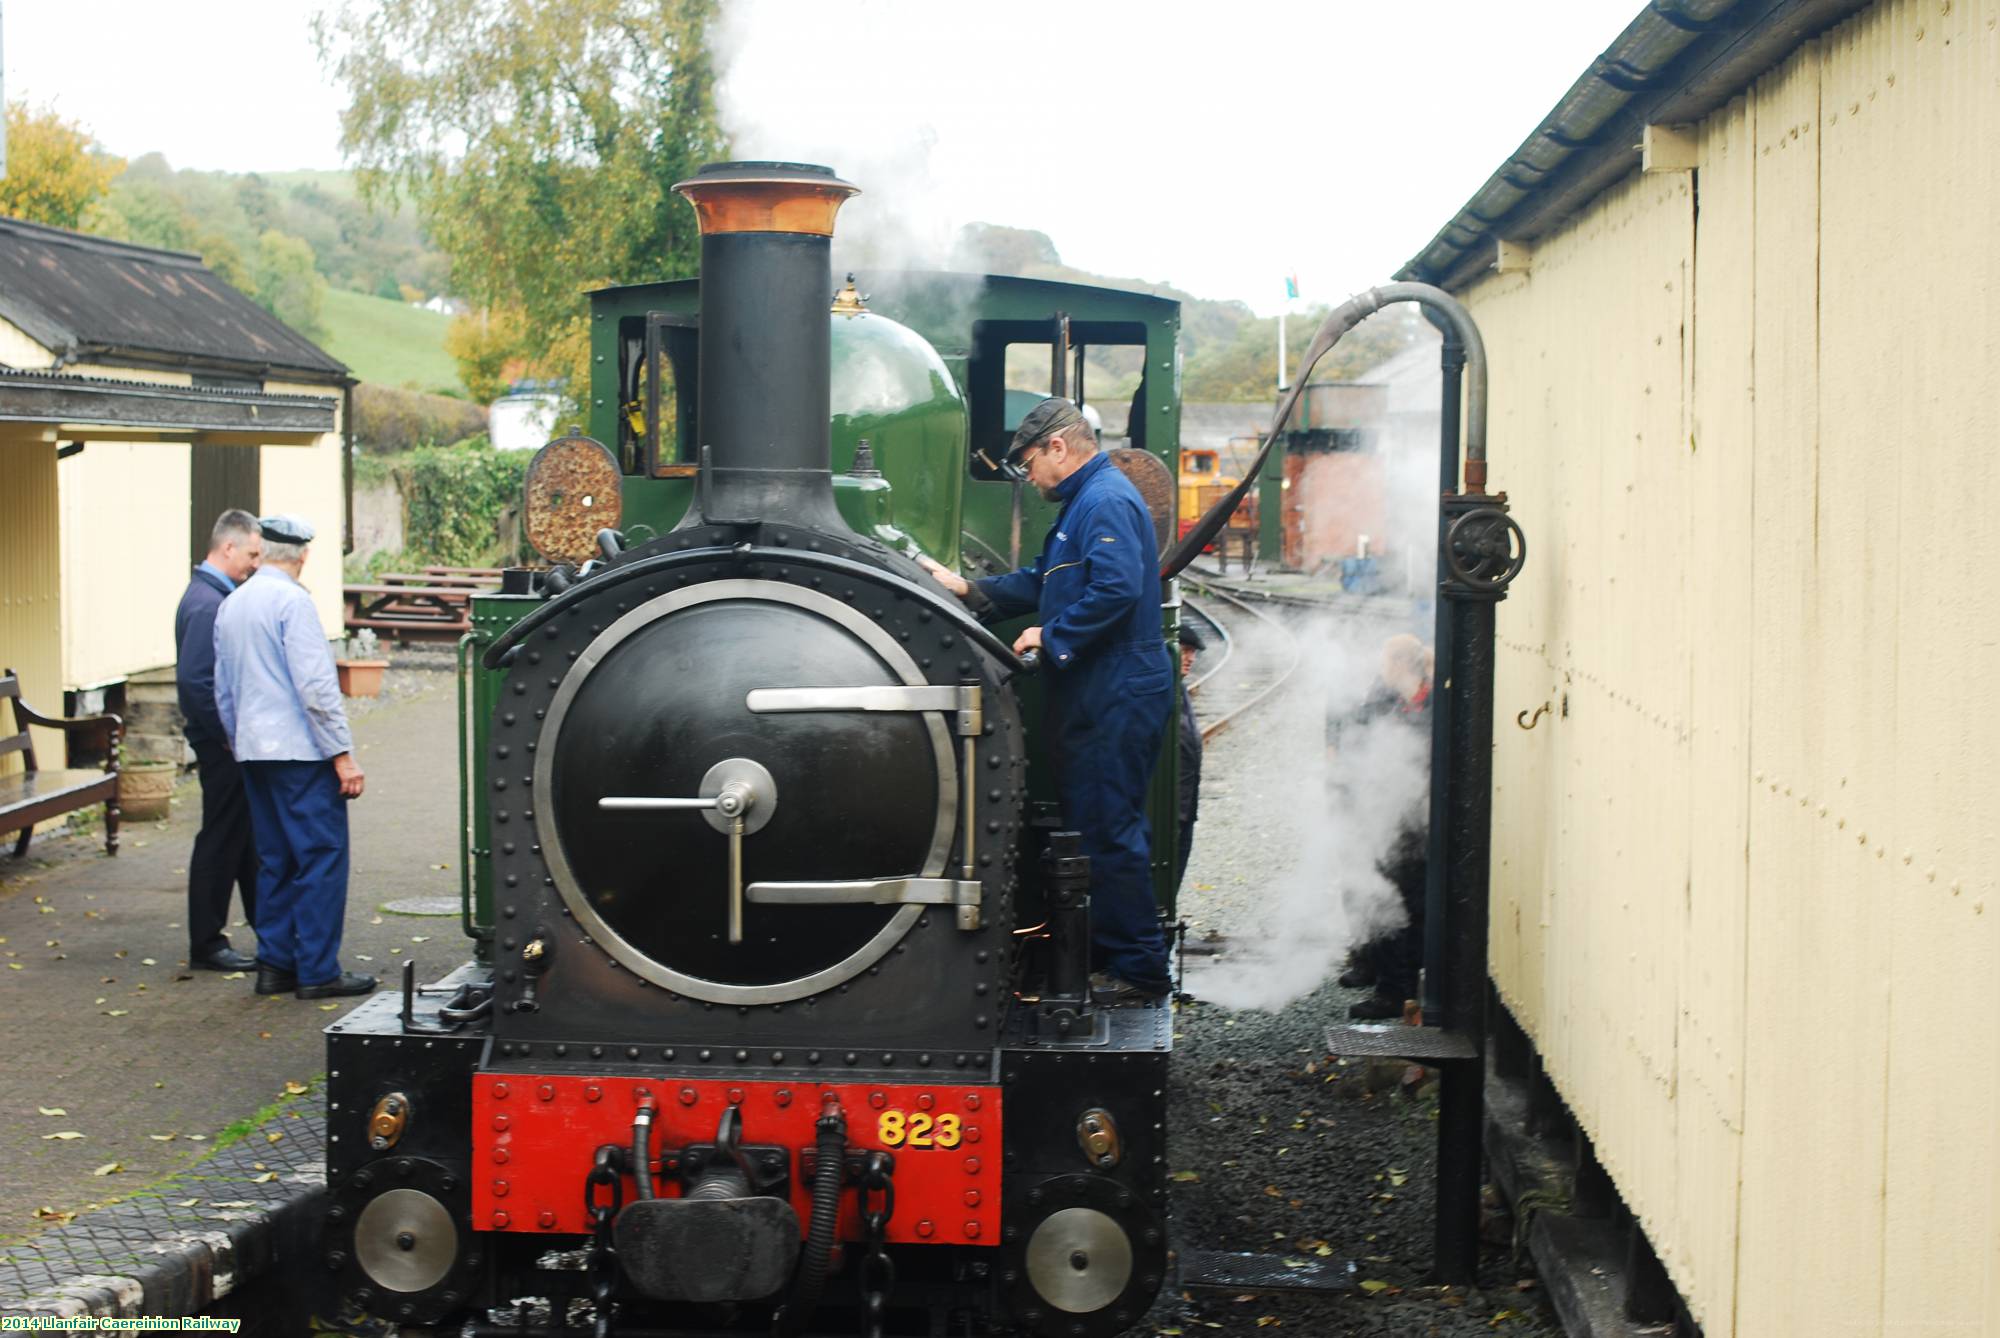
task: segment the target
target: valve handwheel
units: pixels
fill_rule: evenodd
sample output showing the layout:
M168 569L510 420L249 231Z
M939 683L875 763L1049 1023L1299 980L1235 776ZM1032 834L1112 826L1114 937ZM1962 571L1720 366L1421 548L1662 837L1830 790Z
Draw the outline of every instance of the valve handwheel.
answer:
M1443 547L1446 564L1451 578L1465 585L1503 590L1520 572L1525 564L1527 547L1523 530L1505 511L1491 506L1477 508L1461 515L1448 526Z

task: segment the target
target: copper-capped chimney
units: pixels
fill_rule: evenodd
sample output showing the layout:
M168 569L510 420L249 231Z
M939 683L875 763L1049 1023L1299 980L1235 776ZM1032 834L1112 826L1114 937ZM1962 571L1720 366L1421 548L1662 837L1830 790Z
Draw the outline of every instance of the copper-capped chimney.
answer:
M844 530L832 496L830 431L830 245L836 211L858 188L818 165L747 161L712 164L674 187L696 210L702 236L697 437L705 465L700 496L684 523L769 521Z

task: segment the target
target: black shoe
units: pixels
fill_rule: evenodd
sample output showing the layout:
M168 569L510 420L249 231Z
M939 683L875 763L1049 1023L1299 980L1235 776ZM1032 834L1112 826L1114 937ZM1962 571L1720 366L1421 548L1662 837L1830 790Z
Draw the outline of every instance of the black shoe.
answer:
M292 972L257 962L254 992L259 995L272 995L290 992L297 988L296 975Z
M1358 1021L1377 1021L1399 1019L1404 1015L1404 1002L1400 999L1377 993L1348 1007L1349 1018Z
M1091 975L1091 991L1094 1002L1103 1007L1154 1007L1166 997L1169 991L1165 988L1150 989L1106 972L1098 972Z
M296 996L302 1000L310 1000L361 995L372 992L378 986L375 976L343 972L336 980L318 985L297 987Z
M206 953L190 955L189 964L190 968L223 972L248 971L257 966L256 960L225 945Z

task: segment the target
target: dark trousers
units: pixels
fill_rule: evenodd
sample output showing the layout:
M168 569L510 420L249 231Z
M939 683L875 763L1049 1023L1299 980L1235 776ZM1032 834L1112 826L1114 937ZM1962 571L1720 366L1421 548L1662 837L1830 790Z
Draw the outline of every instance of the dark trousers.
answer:
M1059 793L1065 822L1077 830L1090 861L1090 911L1094 965L1137 986L1164 990L1171 985L1170 963L1151 879L1147 793L1172 706L1165 648L1156 649L1157 672L1149 658L1115 657L1087 681L1064 686L1063 699L1053 704Z
M1370 944L1366 952L1376 971L1376 994L1401 1000L1417 997L1425 934L1427 862L1425 833L1405 829L1377 867L1396 889L1407 914L1407 925Z
M231 945L226 933L232 887L239 891L245 920L255 927L258 866L251 815L240 766L219 742L194 743L201 791L202 821L188 864L188 930L191 956L202 956Z
M254 823L259 861L258 904L259 962L296 975L300 987L331 983L340 976L338 956L342 935L349 867L347 812L330 762L278 761L242 763L245 784Z

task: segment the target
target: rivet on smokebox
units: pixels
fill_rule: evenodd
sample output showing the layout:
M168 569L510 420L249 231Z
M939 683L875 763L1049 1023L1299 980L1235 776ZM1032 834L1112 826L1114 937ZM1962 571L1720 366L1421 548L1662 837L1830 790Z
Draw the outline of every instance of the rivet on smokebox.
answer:
M981 1105L981 1099L980 1094L976 1093L968 1093L965 1098L965 1105L967 1109L974 1110L980 1109Z
M918 1095L917 1104L920 1109L927 1110L932 1109L935 1103L932 1095L928 1093Z
M508 1129L510 1125L510 1121L508 1116L501 1114L493 1117L492 1126L496 1131L504 1131Z
M553 1101L555 1094L555 1090L552 1084L544 1083L538 1087L538 1098L545 1102Z
M920 1220L916 1226L916 1234L921 1238L927 1239L933 1236L935 1231L934 1223L929 1220Z
M872 1107L880 1109L886 1106L886 1095L880 1091L875 1091L870 1093L869 1098L869 1102Z
M495 1099L504 1099L508 1097L510 1090L508 1083L501 1082L495 1084L492 1090L492 1094Z
M739 1105L743 1103L745 1096L743 1089L737 1088L730 1088L727 1093L727 1099L733 1105Z
M585 1099L590 1102L600 1101L603 1095L601 1087L595 1084L588 1084L584 1090Z
M497 1229L504 1229L510 1224L511 1218L505 1211L495 1211L492 1215L492 1226Z
M553 1228L556 1224L556 1216L551 1210L542 1210L538 1216L538 1225L545 1229Z
M506 1164L510 1159L510 1154L508 1150L504 1148L494 1148L492 1155L492 1159L495 1164Z
M510 1188L509 1183L502 1178L493 1182L491 1191L494 1197L505 1197L509 1192Z
M964 1170L969 1175L974 1175L978 1174L981 1168L981 1163L979 1159L975 1157L967 1157L964 1162Z
M789 1089L779 1089L774 1094L773 1100L778 1107L788 1107L792 1100L792 1094Z
M977 1239L981 1233L981 1224L976 1221L969 1221L964 1224L964 1236L969 1239Z

